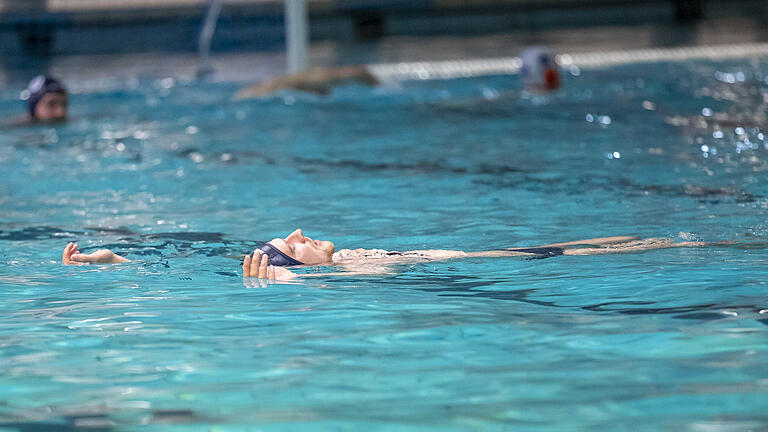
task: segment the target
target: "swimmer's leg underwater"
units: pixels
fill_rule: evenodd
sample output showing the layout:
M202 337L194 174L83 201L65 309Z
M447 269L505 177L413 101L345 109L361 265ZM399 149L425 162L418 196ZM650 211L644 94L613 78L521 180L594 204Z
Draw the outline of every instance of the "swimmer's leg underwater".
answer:
M555 247L566 248L570 246L602 246L623 243L640 240L640 237L634 236L614 236L610 237L604 237L587 239L567 242L557 243L536 246L533 248L540 248Z

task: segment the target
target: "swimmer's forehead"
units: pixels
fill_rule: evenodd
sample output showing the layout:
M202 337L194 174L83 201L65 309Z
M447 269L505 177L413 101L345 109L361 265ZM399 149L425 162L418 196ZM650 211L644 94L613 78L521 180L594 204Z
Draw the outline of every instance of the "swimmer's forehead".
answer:
M271 244L277 248L282 252L284 253L288 253L291 251L290 247L286 241L284 239L280 238L275 238L270 241L267 243Z

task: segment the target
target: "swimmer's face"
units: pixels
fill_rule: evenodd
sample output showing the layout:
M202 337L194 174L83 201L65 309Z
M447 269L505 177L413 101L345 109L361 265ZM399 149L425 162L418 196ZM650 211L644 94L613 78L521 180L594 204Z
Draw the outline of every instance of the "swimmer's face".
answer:
M289 235L283 239L277 238L269 242L271 244L287 255L307 265L326 263L332 261L332 256L335 250L334 244L329 241L325 241L313 240L309 237L305 237L301 229L297 229Z
M65 119L67 115L68 105L68 98L66 93L54 92L56 93L48 93L43 96L35 107L35 120L46 122L60 121Z

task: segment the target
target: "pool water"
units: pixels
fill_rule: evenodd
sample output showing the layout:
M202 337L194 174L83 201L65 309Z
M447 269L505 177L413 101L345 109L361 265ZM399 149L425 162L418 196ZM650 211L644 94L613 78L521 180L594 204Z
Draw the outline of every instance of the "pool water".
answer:
M0 257L0 430L354 431L543 430L760 430L768 428L768 251L768 139L764 136L768 103L768 60L670 63L566 71L564 90L549 96L521 93L517 76L386 84L381 88L342 87L326 98L287 91L263 100L231 102L236 83L200 83L181 77L143 77L86 85L71 97L71 121L65 125L4 129L0 135ZM400 266L393 275L312 278L300 282L244 286L237 256L300 226L307 235L351 248L488 250L612 235L664 236L682 240L736 240L735 245L695 249L669 249L622 255L564 256L548 259L480 258ZM72 240L86 250L108 247L135 260L119 266L61 266L61 250ZM16 90L1 92L0 111L6 119L22 111Z

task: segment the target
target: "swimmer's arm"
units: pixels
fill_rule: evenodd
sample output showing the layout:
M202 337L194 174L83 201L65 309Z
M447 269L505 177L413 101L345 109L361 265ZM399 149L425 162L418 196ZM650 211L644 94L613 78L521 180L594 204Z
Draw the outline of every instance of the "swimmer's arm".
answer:
M344 277L367 276L378 276L395 275L399 273L394 266L407 263L409 261L401 261L397 262L346 262L326 263L330 265L341 267L342 271L337 271L314 273L305 273L297 276L301 278L326 277ZM423 260L411 261L418 262Z
M310 273L298 275L296 276L302 278L319 277L337 277L360 276L392 275L398 274L394 272L376 271L351 271L349 272L338 272L316 273Z
M316 273L297 274L283 267L278 267L267 264L268 258L259 263L247 256L246 255L243 265L244 282L248 285L248 279L261 279L281 281L286 281L298 279L325 277L337 277L371 275L389 274L388 273L369 271L336 272Z
M99 264L115 264L129 262L130 260L118 255L107 249L100 250L86 254L78 251L78 245L75 243L69 243L65 248L62 254L62 263L65 265L76 265Z
M372 86L379 83L376 77L364 66L348 66L336 68L314 68L294 74L281 77L256 85L242 89L234 96L234 100L239 100L264 96L281 89L293 89L323 95L329 93L329 87L351 81L355 81Z

